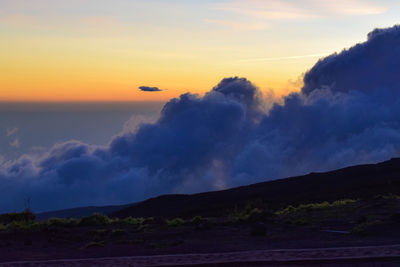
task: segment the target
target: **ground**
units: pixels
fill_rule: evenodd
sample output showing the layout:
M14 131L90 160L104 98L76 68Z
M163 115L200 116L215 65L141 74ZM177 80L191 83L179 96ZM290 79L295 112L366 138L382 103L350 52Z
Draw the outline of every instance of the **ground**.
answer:
M114 257L189 254L202 254L195 263L207 263L207 259L221 260L225 257L227 262L240 258L244 261L262 259L307 259L307 255L313 258L326 258L339 256L380 258L384 256L392 260L398 260L400 256L400 225L398 218L400 203L399 197L391 195L365 199L341 200L332 202L310 203L273 211L263 209L263 203L252 203L245 207L232 209L228 216L204 218L200 217L177 219L151 218L135 219L114 219L101 216L77 220L53 220L3 226L0 231L0 262L30 261L35 260L80 259L112 257L116 260L122 261L127 259ZM182 263L188 263L188 257L176 255L172 262L181 256ZM149 257L145 260L157 262L159 258ZM375 249L365 248L370 246L379 246ZM355 249L339 249L351 246ZM130 258L131 263L139 258ZM322 251L325 248L336 248ZM90 264L86 261L82 266ZM106 262L111 260L101 259Z

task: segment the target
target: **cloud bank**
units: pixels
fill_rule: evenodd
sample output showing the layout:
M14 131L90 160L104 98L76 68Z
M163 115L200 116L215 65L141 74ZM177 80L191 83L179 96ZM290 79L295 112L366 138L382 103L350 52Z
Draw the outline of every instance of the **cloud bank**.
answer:
M157 87L156 87L141 86L140 85L139 90L147 92L152 92L163 91Z
M15 161L2 162L0 169L0 181L1 191L0 212L21 208L24 197L31 196L33 209L37 211L87 205L127 203L164 193L191 192L219 189L316 171L324 171L355 164L381 161L400 155L400 86L398 76L400 68L400 27L396 26L391 28L376 30L370 33L366 42L320 60L305 76L302 91L285 96L283 103L269 103L257 87L245 78L226 78L203 96L187 93L171 100L164 106L157 121L143 124L116 136L105 146L95 146L75 141L55 145L49 151L38 157L26 155Z

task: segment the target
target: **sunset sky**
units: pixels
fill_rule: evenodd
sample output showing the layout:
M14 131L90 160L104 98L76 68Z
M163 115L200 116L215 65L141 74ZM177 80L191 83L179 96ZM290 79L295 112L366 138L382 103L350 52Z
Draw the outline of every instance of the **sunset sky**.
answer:
M204 0L200 1L184 0L163 1L159 0L110 0L0 0L0 101L94 101L167 100L188 91L202 94L207 91L225 77L240 76L248 78L263 91L274 89L278 95L300 87L296 80L321 57L366 40L366 35L372 28L389 26L398 23L400 11L400 2L395 0L338 0L334 1L308 0L291 1L287 0ZM141 92L139 86L159 87L161 92Z

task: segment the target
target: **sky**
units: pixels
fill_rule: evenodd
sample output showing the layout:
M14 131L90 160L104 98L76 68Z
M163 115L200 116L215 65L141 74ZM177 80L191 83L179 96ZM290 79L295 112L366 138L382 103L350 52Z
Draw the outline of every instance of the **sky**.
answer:
M326 1L318 0L233 0L197 1L59 0L11 1L0 0L0 192L0 212L22 210L25 197L32 197L32 207L35 212L82 206L132 203L162 194L204 192L315 172L327 171L358 164L381 162L400 155L400 26L398 22L400 7L399 1L349 0Z
M400 3L395 0L339 0L335 1L313 0L205 0L201 1L185 0L117 0L113 1L99 0L0 0L0 101L165 101L188 91L203 94L208 91L224 77L237 76L246 77L263 91L274 90L278 96L301 88L301 76L316 63L319 58L366 40L366 33L377 27L386 27L396 24L400 14ZM157 90L139 90L138 87L159 89Z

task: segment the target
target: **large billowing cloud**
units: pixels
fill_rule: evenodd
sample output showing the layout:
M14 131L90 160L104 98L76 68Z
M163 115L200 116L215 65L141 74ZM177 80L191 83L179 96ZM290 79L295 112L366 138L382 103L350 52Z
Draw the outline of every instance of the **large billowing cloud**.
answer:
M400 155L400 63L400 27L394 27L389 29L376 30L369 34L367 42L321 60L305 75L303 90L299 93L293 93L285 97L283 103L271 105L251 82L243 78L226 78L203 97L188 93L169 101L164 107L158 120L152 123L145 123L133 130L127 130L111 139L110 143L103 147L90 145L75 141L55 145L50 151L40 157L26 156L11 162L3 162L0 168L0 179L1 193L0 212L20 208L25 196L31 196L33 209L43 210L85 205L126 203L163 193L190 192L218 189L315 171L324 171L354 164L381 161Z
M307 94L316 89L321 89L328 86L331 90L340 92L359 91L366 93L378 88L383 89L400 89L400 81L399 77L400 63L399 59L400 55L400 26L395 26L387 29L377 29L368 34L368 41L357 45L347 50L342 51L340 54L334 54L321 60L305 75L303 93Z

